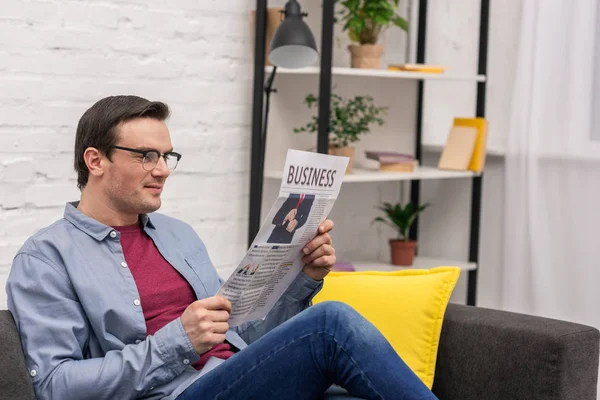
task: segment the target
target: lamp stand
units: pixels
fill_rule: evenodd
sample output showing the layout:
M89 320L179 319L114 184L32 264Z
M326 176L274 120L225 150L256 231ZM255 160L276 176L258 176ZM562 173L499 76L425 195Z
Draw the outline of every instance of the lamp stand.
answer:
M267 133L268 119L270 108L270 97L272 92L276 93L277 89L273 88L273 84L276 74L277 66L273 66L273 70L267 81L264 86L265 100L265 107L263 120L262 124L261 143L260 157L259 178L259 184L258 184L261 189L261 205L262 203L262 191L264 175L264 164L266 156L266 141ZM260 216L261 212L260 208L254 212L256 212L258 217L258 221L260 221Z

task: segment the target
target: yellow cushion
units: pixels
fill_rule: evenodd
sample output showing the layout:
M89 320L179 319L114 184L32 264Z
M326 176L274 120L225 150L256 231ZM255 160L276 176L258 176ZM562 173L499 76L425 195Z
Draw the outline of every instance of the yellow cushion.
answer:
M433 383L437 353L444 314L452 292L460 275L460 267L437 267L428 270L420 269L406 269L390 272L369 271L365 272L332 272L325 278L322 290L315 296L313 303L333 300L342 302L351 306L377 327L404 361L431 390Z

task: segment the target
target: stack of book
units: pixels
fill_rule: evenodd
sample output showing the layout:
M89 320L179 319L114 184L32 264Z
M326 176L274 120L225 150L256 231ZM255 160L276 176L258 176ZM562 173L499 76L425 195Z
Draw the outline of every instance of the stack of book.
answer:
M418 163L412 155L395 152L385 151L365 151L366 158L372 160L378 161L380 164L380 171L385 172L413 172Z

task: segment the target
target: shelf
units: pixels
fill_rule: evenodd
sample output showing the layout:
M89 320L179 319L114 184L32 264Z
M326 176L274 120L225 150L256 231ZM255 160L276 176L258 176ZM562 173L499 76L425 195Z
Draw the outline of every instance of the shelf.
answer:
M381 172L376 169L370 170L357 168L353 168L351 173L344 175L343 183L360 182L378 182L391 181L414 180L439 179L469 178L480 175L471 171L444 171L434 167L420 166L412 172ZM283 175L283 170L267 170L265 173L265 178L272 179L281 179Z
M461 271L469 271L477 269L477 264L463 261L423 257L416 257L413 266L409 267L405 267L395 266L391 264L377 261L371 262L352 262L352 264L357 271L396 271L402 269L428 269L440 266L455 266L460 267Z
M402 267L383 262L373 261L375 262L351 262L356 271L395 271L403 269L428 269L440 266L457 266L461 268L461 271L468 271L476 269L476 263L471 263L462 261L458 261L439 258L415 257L415 261L412 267ZM218 268L218 272L223 280L227 280L236 268L235 266L226 268L224 267Z
M486 154L487 156L498 157L504 157L505 155L505 150L494 148L487 148L486 150ZM423 144L422 148L424 151L437 152L441 153L443 151L444 147L443 145Z
M391 71L384 69L364 69L354 68L332 67L332 76L360 76L397 79L431 80L454 81L465 81L484 82L487 78L483 75L462 75L447 73L438 74L434 73ZM321 70L317 67L306 67L308 68L293 69L277 68L277 74L314 75L318 75ZM271 66L266 66L265 71L270 74L274 68Z

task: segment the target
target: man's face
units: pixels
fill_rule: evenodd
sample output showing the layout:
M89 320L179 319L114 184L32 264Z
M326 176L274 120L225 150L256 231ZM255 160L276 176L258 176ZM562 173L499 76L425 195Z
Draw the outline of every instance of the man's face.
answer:
M143 155L120 149L113 149L111 157L113 163L109 162L104 181L105 194L112 205L119 212L131 214L140 214L153 212L159 209L161 205L161 195L164 183L171 172L165 162L164 158L160 157L155 168L149 171L145 170L143 166ZM169 132L165 122L150 118L138 118L126 122L120 125L117 130L117 139L115 145L140 150L156 150L163 154L172 150L172 146Z

